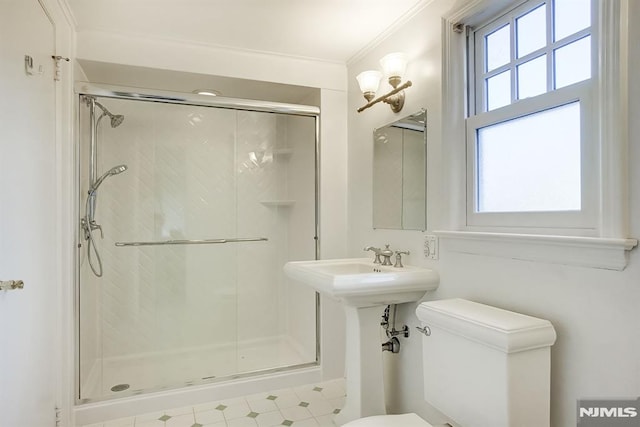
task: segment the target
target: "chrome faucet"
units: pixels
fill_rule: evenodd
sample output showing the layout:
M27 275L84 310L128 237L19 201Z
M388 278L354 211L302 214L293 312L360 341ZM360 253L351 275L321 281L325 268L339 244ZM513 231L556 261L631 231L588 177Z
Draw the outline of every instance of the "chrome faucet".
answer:
M394 251L390 249L390 245L386 244L384 250L380 251L380 256L381 254L384 259L381 265L387 266L391 266L392 264L389 258L393 255Z
M382 251L380 250L382 249L378 248L372 246L368 246L363 249L365 251L373 251L375 255L374 264L381 264L380 256Z
M368 246L364 248L364 251L373 251L375 254L374 264L380 264L385 266L389 266L393 265L390 260L391 256L395 253L390 248L388 243L383 250L372 246ZM383 258L381 261L381 257Z

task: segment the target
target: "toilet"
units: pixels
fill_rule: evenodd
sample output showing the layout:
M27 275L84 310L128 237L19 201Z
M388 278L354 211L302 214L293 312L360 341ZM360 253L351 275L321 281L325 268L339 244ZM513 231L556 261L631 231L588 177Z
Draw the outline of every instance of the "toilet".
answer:
M450 299L420 303L415 313L425 329L422 336L424 400L450 419L452 424L464 427L546 427L550 426L550 348L556 340L555 330L549 321L462 299ZM398 415L377 415L350 421L343 427L436 427L414 413Z

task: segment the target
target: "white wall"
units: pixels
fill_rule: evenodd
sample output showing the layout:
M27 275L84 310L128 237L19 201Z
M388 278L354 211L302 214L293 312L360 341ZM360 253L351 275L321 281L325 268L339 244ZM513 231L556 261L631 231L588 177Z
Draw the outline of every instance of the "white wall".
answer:
M428 110L428 228L432 230L446 226L449 211L441 189L446 187L441 147L448 142L441 139L442 59L442 18L453 2L436 0L419 13L403 27L355 62L349 64L349 163L349 250L349 256L362 256L362 246L390 243L393 249L408 249L413 253L406 258L407 263L436 269L441 275L440 288L426 299L461 297L548 319L554 324L559 338L552 348L552 425L562 427L576 424L575 411L577 399L585 397L632 397L640 395L640 346L637 339L640 332L640 252L636 249L631 254L628 267L622 272L448 252L446 245L441 247L440 261L426 261L422 255L423 232L410 231L372 230L372 216L372 146L371 133L373 129L424 107ZM355 77L360 71L379 67L377 62L384 54L398 50L406 51L411 59L407 77L414 83L407 91L406 105L400 115L394 115L386 105L378 105L360 114L355 110L365 103L358 89ZM434 415L422 398L422 376L420 334L414 333L409 339L403 339L401 354L387 355L388 408L394 412L414 411L426 417ZM630 167L629 185L631 213L630 236L640 236L640 217L632 213L640 210L640 171ZM630 166L640 161L640 122L630 120ZM640 116L640 82L631 78L629 118ZM415 304L405 304L400 311L400 321L410 325L413 332L419 323L414 314ZM629 76L640 74L640 46L632 42ZM630 1L631 23L640 19L640 4ZM631 25L629 40L640 40L640 29Z
M320 241L320 259L342 258L347 256L347 145L346 139L347 129L346 119L347 115L347 97L344 91L326 89L321 91L320 158L320 211L319 215ZM344 312L340 304L329 298L321 297L321 360L324 378L338 378L344 376L345 332Z
M341 90L345 89L345 68L343 64L294 57L226 49L212 46L140 37L128 36L96 31L83 31L78 33L77 57L86 60L178 71L197 73L295 85Z
M282 219L288 223L287 236L287 258L282 257L279 266L290 260L312 259L315 255L315 242L314 238L315 224L315 192L309 190L315 188L315 170L310 166L315 164L315 147L313 141L316 131L316 121L311 117L288 116L283 120L286 124L285 147L293 150L289 156L281 156L286 166L287 199L295 200L295 205L283 212ZM315 293L312 288L291 281L286 278L282 269L280 269L282 300L286 302L286 309L282 311L286 317L284 329L298 343L312 351L310 360L315 360L316 337L306 325L315 325Z

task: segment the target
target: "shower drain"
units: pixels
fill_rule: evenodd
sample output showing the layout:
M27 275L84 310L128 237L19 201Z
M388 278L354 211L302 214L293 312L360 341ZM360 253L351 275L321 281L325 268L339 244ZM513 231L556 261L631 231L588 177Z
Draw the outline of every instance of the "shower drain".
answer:
M111 386L111 391L113 392L117 392L124 391L130 388L130 385L128 384L119 384L112 387Z

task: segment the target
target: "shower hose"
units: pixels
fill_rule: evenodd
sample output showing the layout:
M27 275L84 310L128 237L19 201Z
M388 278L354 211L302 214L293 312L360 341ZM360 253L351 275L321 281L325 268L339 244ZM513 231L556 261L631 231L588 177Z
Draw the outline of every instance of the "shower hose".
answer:
M85 207L85 214L84 221L82 225L84 230L85 238L87 242L87 256L88 262L93 273L98 277L102 277L103 273L102 263L98 249L95 240L93 236L93 231L89 217L89 205L91 196L90 193L87 197ZM94 266L94 261L92 255L92 251L95 255L95 258L98 264Z

